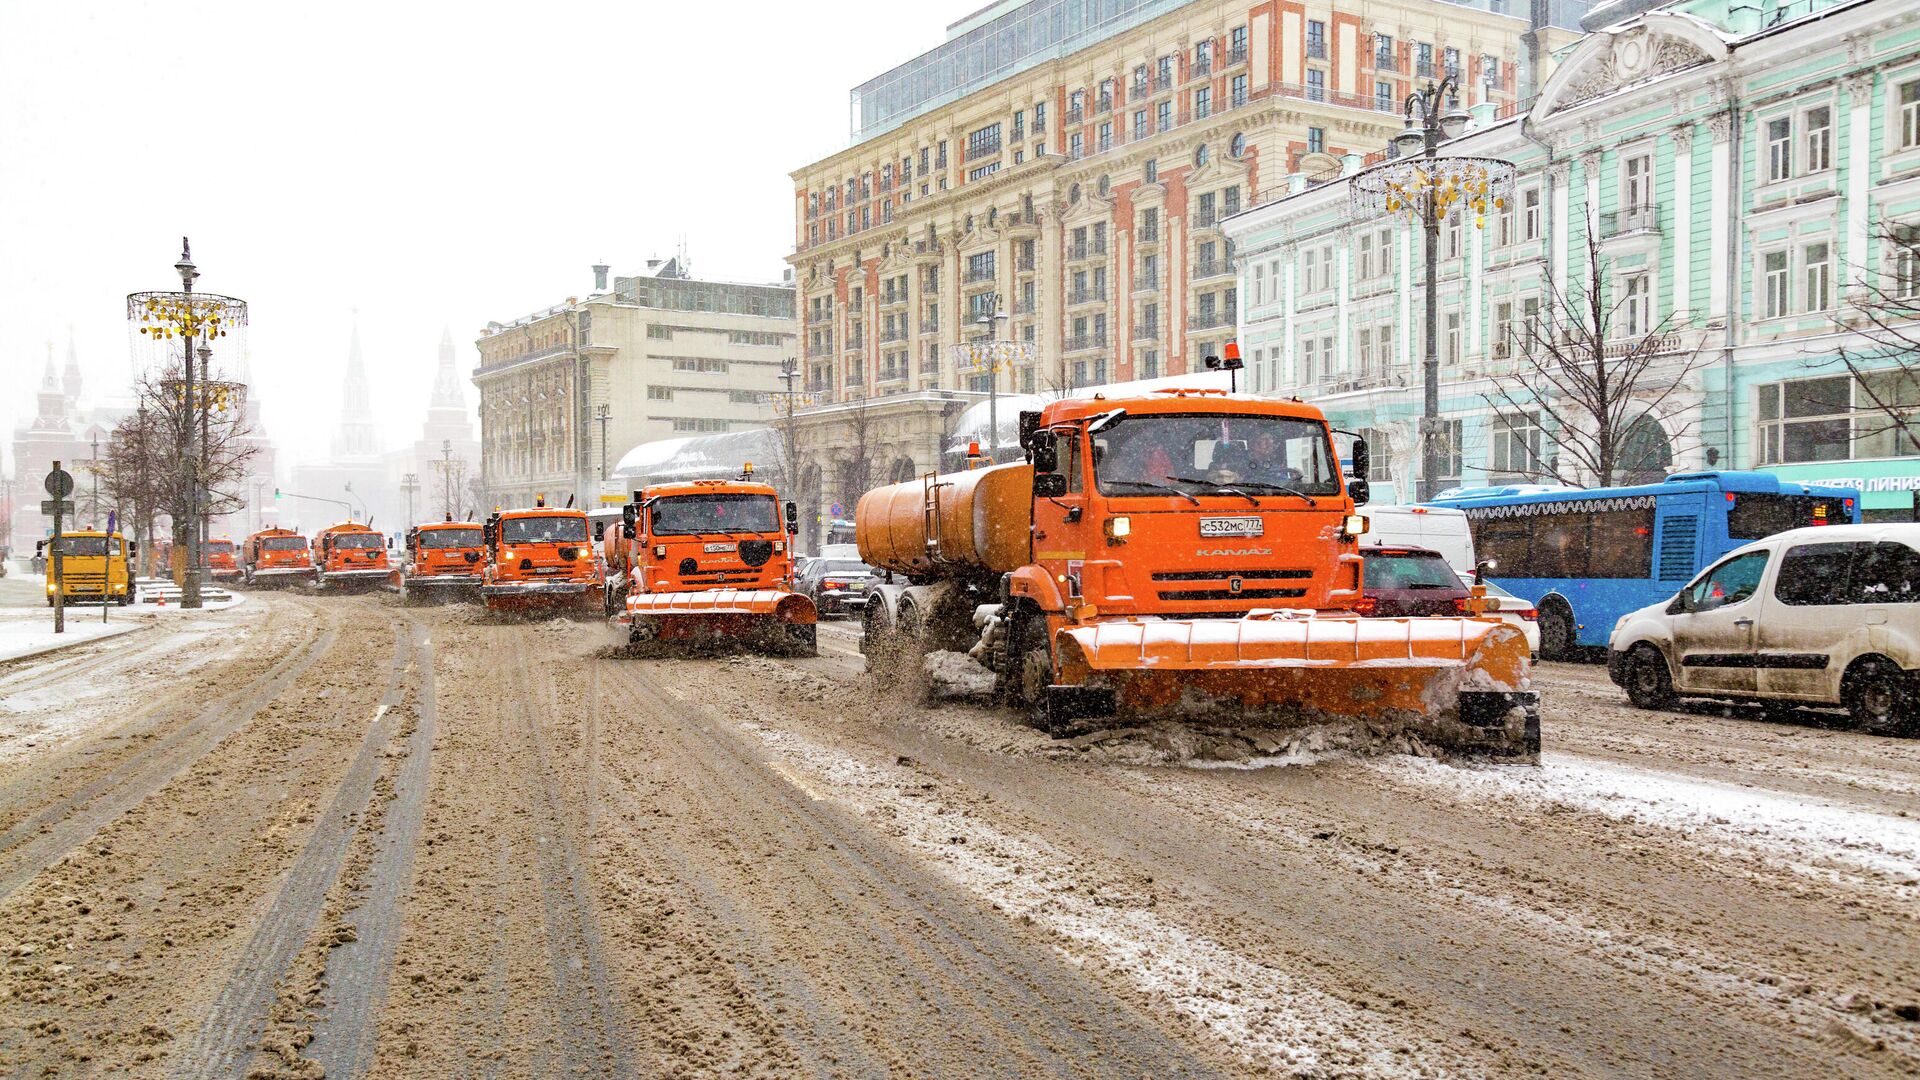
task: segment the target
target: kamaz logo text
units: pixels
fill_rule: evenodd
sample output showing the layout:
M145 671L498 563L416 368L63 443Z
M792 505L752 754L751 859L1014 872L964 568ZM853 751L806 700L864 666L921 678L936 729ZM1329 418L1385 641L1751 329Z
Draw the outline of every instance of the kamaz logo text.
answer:
M1273 550L1269 548L1223 549L1201 549L1196 552L1196 556L1204 557L1211 556L1223 557L1244 556L1261 556L1273 554Z

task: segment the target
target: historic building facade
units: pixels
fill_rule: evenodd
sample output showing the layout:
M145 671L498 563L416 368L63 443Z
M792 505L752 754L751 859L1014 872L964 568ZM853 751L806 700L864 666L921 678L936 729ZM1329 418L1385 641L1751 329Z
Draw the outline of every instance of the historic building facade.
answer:
M1001 377L1001 390L1034 392L1184 372L1233 335L1242 295L1222 220L1258 202L1286 174L1333 175L1344 153L1375 151L1400 127L1400 102L1415 86L1452 72L1469 102L1509 111L1532 94L1552 48L1577 34L1545 23L1548 11L1578 12L1537 3L1541 25L1488 3L1382 0L1361 5L1223 0L1125 0L1099 7L1057 0L997 5L950 28L946 44L857 88L854 146L794 172L795 275L809 388L834 401L946 389L984 389L986 375L954 357L952 345L990 336L1034 343L1034 358Z
M482 485L489 505L530 505L538 495L563 504L570 494L583 505L618 492L606 479L626 451L644 442L762 426L772 414L771 395L781 388L782 361L797 353L792 287L697 280L672 259L650 264L644 274L607 280L607 267L597 267L594 292L506 323L490 323L476 343L481 359L471 376L480 393Z
M1920 8L1893 0L1818 0L1756 5L1700 0L1665 7L1600 30L1566 51L1526 113L1506 120L1483 108L1472 131L1443 145L1442 153L1500 158L1516 164L1514 198L1480 227L1458 218L1441 231L1439 347L1442 365L1443 486L1533 479L1555 451L1554 410L1517 408L1513 391L1556 323L1572 319L1565 298L1598 289L1613 351L1652 339L1659 354L1625 412L1637 471L1654 475L1682 468L1763 468L1790 479L1857 481L1874 517L1909 513L1920 459L1875 413L1875 400L1920 408L1920 386L1883 355L1884 371L1853 379L1841 354L1862 355L1862 306L1920 290L1912 249L1888 238L1920 223ZM1347 188L1365 163L1350 156L1340 181L1313 186L1294 176L1287 196L1224 223L1240 254L1240 287L1247 300L1242 345L1256 390L1314 400L1340 426L1372 433L1379 497L1410 499L1418 455L1423 318L1422 232L1406 222L1354 220Z

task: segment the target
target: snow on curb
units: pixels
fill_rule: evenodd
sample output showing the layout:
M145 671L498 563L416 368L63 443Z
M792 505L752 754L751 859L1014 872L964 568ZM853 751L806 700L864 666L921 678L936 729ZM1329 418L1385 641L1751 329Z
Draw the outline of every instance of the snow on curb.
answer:
M97 616L97 607L69 608L66 619L66 632L59 634L53 632L51 612L34 611L32 619L0 619L0 662L21 660L145 629L148 624L144 622L127 622L124 617L118 622L101 623ZM94 616L89 620L84 613L90 613Z
M1538 769L1465 768L1412 759L1380 760L1373 767L1429 787L1449 789L1466 802L1499 795L1564 805L1623 821L1670 829L1696 842L1702 837L1769 856L1797 872L1830 879L1839 867L1853 871L1905 898L1920 898L1920 820L1833 804L1809 798L1549 752Z
M924 796L924 779L908 770L869 766L795 735L751 723L743 725L786 760L768 765L813 798L836 797L862 813L885 818L948 879L1015 918L1052 933L1059 951L1073 964L1095 963L1130 980L1142 993L1203 1026L1250 1062L1308 1075L1431 1076L1477 1071L1465 1060L1434 1061L1438 1049L1395 1034L1390 1019L1356 1007L1268 966L1113 895L1116 889L1076 875L1074 858L1036 837L1008 834Z

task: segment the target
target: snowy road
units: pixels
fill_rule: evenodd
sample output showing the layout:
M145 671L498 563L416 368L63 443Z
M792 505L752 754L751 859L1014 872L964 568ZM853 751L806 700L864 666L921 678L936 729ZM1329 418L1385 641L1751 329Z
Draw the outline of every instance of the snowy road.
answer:
M1855 736L1811 714L1797 722L1628 709L1599 669L1543 665L1547 754L1541 767L1458 766L1408 758L1336 759L1295 766L1183 761L1152 736L1057 744L980 704L911 705L861 675L850 623L825 625L820 658L621 659L591 623L493 624L466 608L404 608L386 596L315 598L286 594L217 616L245 633L139 635L139 654L95 661L105 676L185 667L171 687L123 709L49 693L33 667L0 668L0 704L22 737L0 756L0 1074L199 1076L1461 1076L1912 1076L1920 1069L1920 743Z

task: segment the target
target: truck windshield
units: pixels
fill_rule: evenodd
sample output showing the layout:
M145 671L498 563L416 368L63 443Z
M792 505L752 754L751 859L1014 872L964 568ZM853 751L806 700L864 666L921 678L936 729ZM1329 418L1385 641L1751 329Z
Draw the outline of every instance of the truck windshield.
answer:
M70 557L77 556L103 556L107 554L107 537L88 537L66 536L56 540L55 545L61 555Z
M519 517L502 520L500 537L504 543L513 544L552 542L584 542L587 538L585 517L554 515L549 516Z
M1185 494L1207 494L1225 486L1256 495L1291 493L1315 496L1339 494L1338 469L1326 428L1315 421L1273 416L1156 414L1122 416L1094 435L1094 472L1100 492L1106 495L1152 494L1170 489Z
M233 550L233 544L229 541L210 541L207 546L208 553L214 555L230 554Z
M475 528L469 529L445 529L423 530L419 533L419 545L423 548L469 548L482 546L482 530Z
M712 494L677 496L655 500L652 510L652 533L674 535L706 533L769 533L781 530L775 499L770 496L755 494Z
M272 551L298 551L305 550L308 545L304 538L297 536L264 537L261 542L262 549Z
M344 548L367 549L384 547L384 542L380 534L355 532L335 535L332 540L333 544L336 548Z

